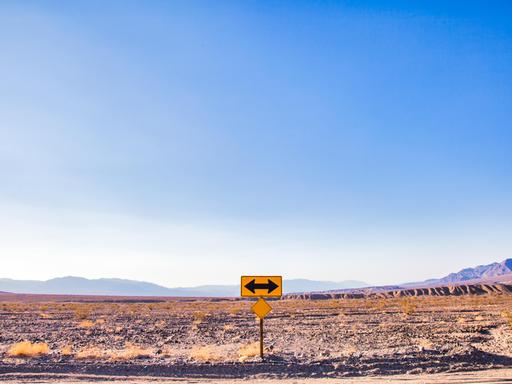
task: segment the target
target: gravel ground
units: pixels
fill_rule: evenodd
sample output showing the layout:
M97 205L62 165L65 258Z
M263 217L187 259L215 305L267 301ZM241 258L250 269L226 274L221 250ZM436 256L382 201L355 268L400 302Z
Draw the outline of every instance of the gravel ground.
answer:
M486 384L512 383L512 369L502 369L500 370L492 370L445 374L447 373L426 375L425 374L350 378L284 379L251 378L250 383L255 384L360 384L366 383L371 384L391 383L420 384L428 383L433 384ZM74 375L53 375L49 374L41 375L6 374L0 376L0 382L7 384L24 383L54 384L58 383L75 384L103 384L119 382L127 384L165 383L172 384L236 384L247 383L246 379L233 380L229 379L198 379L176 378L132 377L121 377Z
M266 359L262 362L257 355L258 328L250 309L251 303L242 301L212 302L208 301L147 303L0 303L0 374L22 373L170 377L194 379L198 378L237 379L247 378L290 379L298 384L304 378L374 377L406 374L411 377L445 372L449 373L481 370L511 373L498 369L512 367L512 330L509 323L512 298L507 295L498 296L487 295L459 297L367 300L355 299L314 301L308 300L287 300L271 302L274 309L265 322ZM43 354L34 356L13 355L13 346L23 341L48 345Z

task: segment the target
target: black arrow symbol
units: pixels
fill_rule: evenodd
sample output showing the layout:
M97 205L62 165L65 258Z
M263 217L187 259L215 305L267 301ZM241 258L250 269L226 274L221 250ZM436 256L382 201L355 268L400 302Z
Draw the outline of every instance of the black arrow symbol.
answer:
M279 287L276 283L269 279L267 280L267 284L256 283L255 278L248 283L244 286L246 288L251 292L254 294L256 290L263 289L267 290L269 294Z

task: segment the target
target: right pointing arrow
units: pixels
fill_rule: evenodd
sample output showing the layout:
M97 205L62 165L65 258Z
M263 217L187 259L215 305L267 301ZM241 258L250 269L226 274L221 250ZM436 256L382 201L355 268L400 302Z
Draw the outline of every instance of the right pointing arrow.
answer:
M256 290L267 290L268 295L269 294L279 287L279 286L270 279L267 279L267 283L266 284L256 283L256 282L255 278L248 283L244 286L246 288L251 292L254 294Z

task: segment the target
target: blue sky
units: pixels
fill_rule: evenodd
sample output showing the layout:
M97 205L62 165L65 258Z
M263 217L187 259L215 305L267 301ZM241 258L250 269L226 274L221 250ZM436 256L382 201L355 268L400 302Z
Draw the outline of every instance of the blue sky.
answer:
M120 277L152 281L169 286L237 282L240 274L260 273L328 280L360 279L379 285L435 277L464 267L512 257L512 3L505 1L360 2L242 1L195 2L85 1L3 1L0 6L0 218L2 277L43 279L57 276Z

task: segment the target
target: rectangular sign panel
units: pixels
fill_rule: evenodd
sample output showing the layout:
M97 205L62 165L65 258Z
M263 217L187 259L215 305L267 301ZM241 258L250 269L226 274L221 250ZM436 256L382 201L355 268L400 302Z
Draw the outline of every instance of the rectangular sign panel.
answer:
M241 276L241 297L282 297L282 276Z

